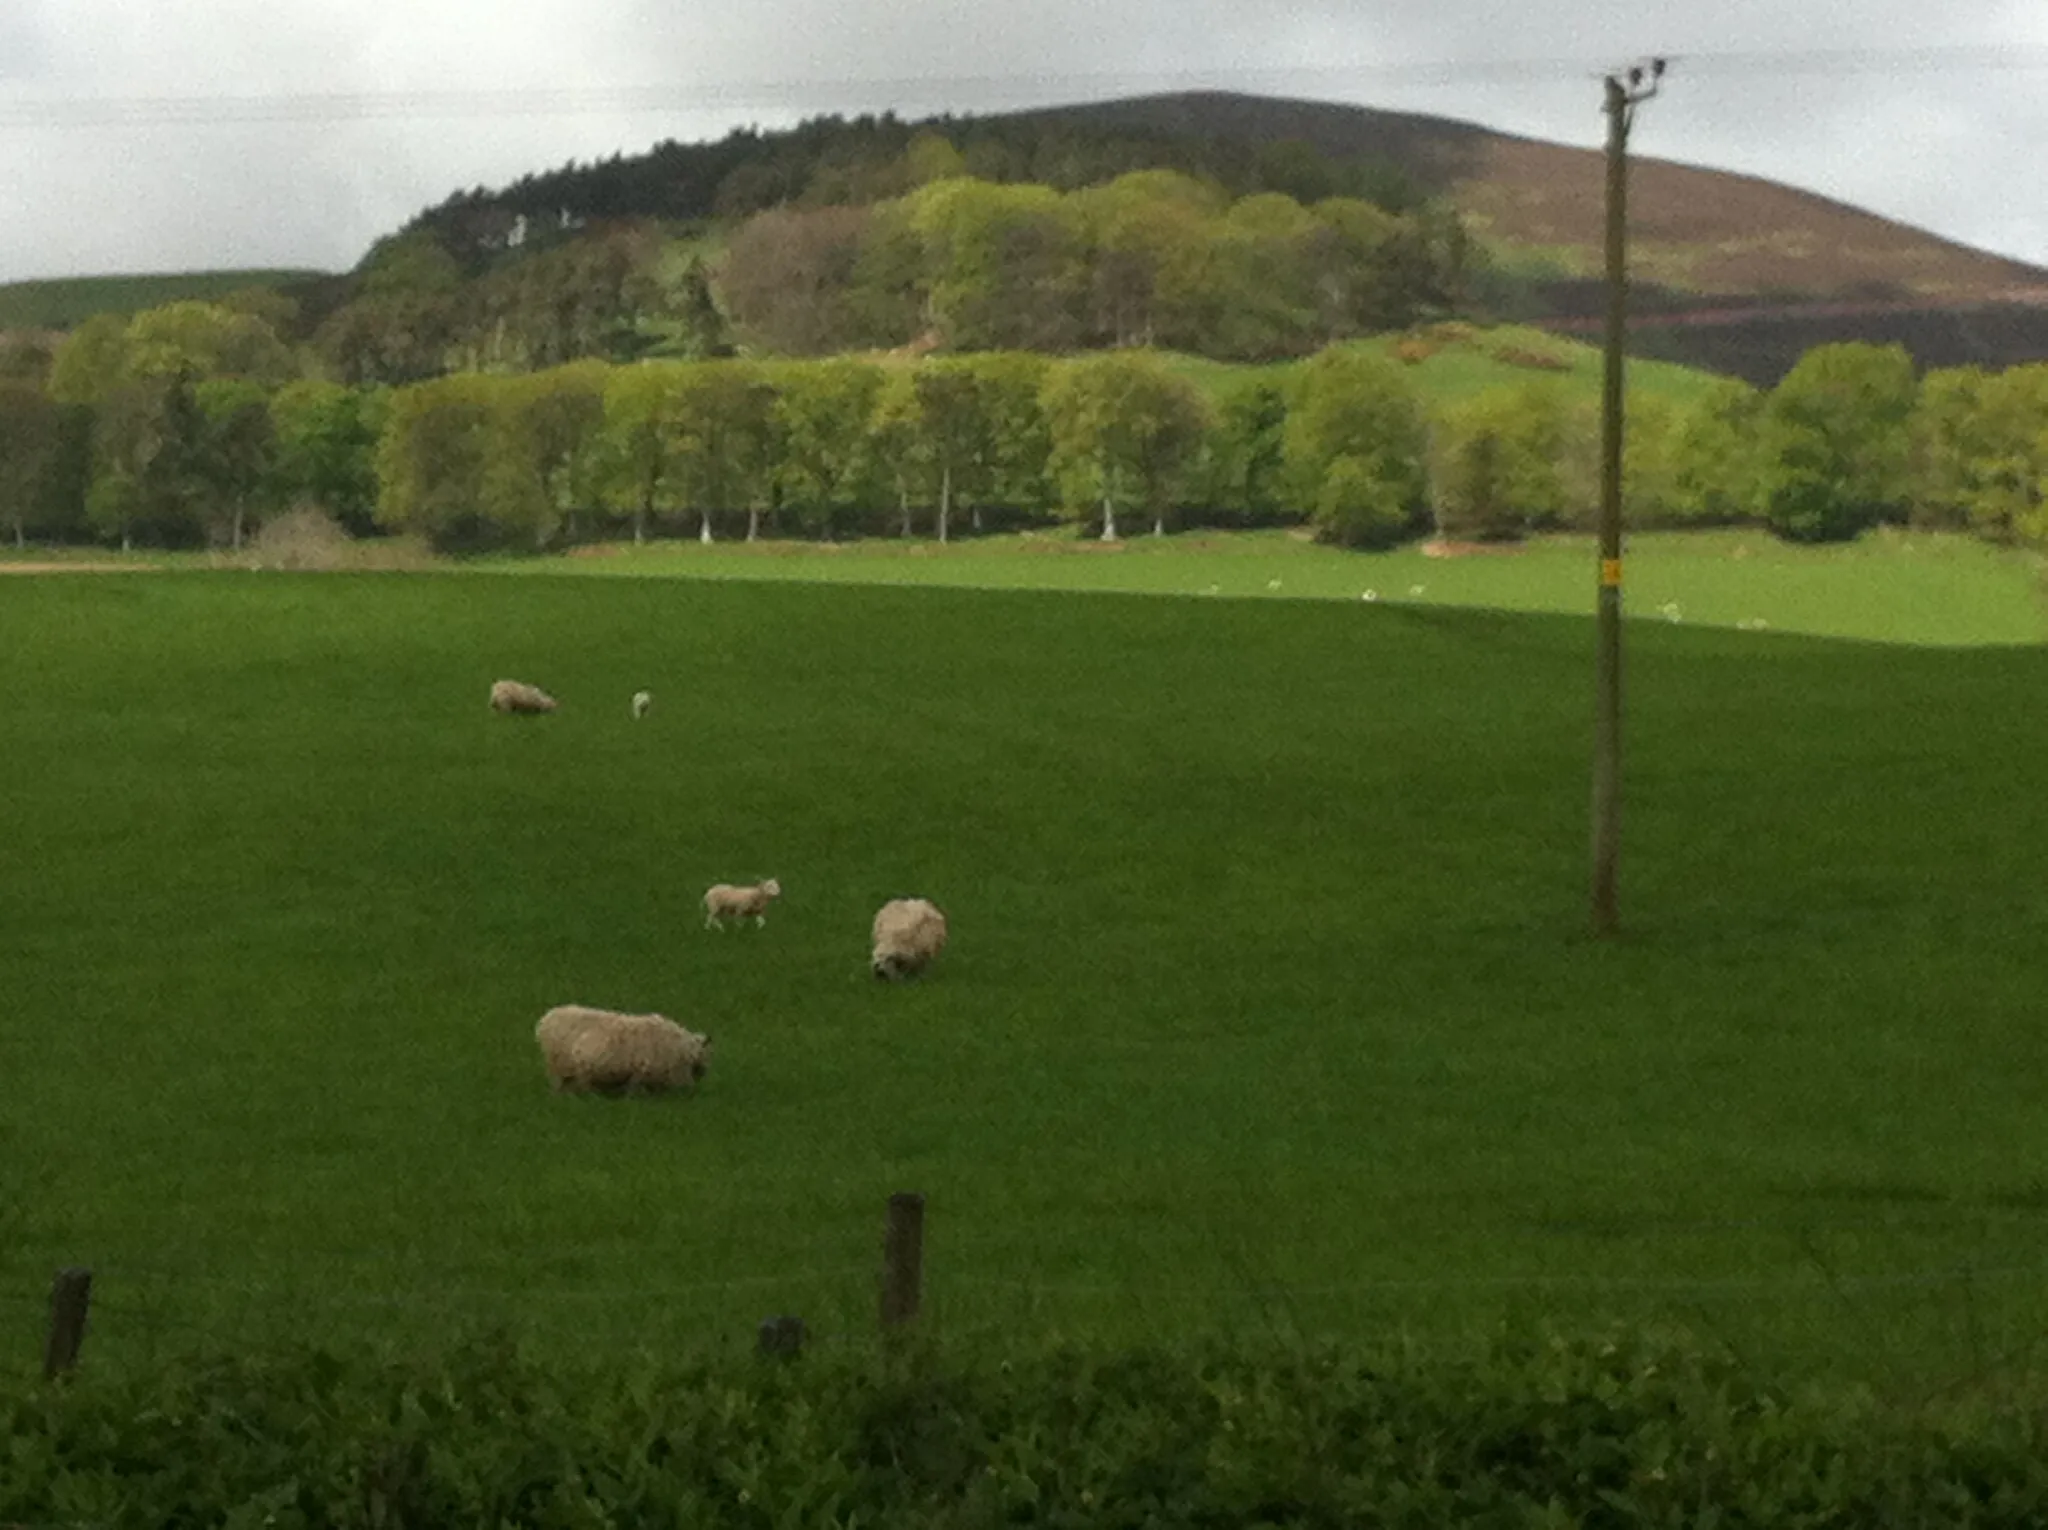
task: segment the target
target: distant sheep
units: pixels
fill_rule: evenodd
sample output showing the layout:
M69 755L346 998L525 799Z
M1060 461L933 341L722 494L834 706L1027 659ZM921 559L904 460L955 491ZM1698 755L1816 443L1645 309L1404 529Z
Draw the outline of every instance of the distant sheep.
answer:
M711 1047L710 1037L689 1031L659 1014L631 1014L566 1004L547 1011L536 1026L536 1036L550 1082L555 1091L612 1095L692 1091L707 1071Z
M557 709L558 701L540 688L519 681L499 680L490 689L490 704L493 710L505 714L528 714L551 713Z
M631 701L631 714L635 720L642 719L651 708L653 698L650 692L643 690L635 693Z
M725 917L752 918L758 927L765 924L765 913L770 902L779 896L782 890L778 881L772 877L757 885L741 886L719 883L707 889L703 899L706 916L706 928L722 928Z
M872 970L877 979L894 981L916 975L940 954L947 942L946 916L930 901L920 898L891 900L878 911L873 924Z

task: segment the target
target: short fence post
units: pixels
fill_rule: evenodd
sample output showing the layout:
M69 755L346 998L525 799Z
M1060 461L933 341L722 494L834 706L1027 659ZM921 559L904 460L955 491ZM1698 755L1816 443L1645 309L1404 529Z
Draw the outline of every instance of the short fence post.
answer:
M52 1288L50 1327L45 1351L44 1374L47 1380L75 1369L85 1331L92 1277L89 1268L69 1267L58 1271Z
M880 1315L883 1330L893 1330L917 1317L921 1300L923 1227L925 1199L921 1194L904 1192L892 1194L888 1202Z
M807 1337L807 1327L799 1316L785 1315L766 1319L758 1327L758 1353L764 1356L795 1356L801 1353Z

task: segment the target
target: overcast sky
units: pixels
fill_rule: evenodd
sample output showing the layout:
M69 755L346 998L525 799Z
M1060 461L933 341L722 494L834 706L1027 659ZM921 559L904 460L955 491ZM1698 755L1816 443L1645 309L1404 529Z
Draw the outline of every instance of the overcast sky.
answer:
M1647 53L1677 57L1664 93L1638 120L1637 152L1771 177L1988 249L2048 265L2048 0L1299 0L752 0L0 0L0 279L227 267L351 267L373 239L460 187L501 184L527 171L831 111L991 111L1176 89L1220 88L1422 111L1584 147L1601 143L1599 72Z

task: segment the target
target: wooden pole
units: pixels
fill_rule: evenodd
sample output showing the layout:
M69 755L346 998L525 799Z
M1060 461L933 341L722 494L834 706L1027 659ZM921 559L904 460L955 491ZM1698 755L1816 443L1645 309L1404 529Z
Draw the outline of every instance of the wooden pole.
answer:
M888 1202L881 1301L881 1324L885 1331L897 1329L917 1317L921 1303L923 1225L925 1201L921 1193L893 1193Z
M1621 80L1610 75L1605 82L1605 110L1608 120L1606 163L1606 259L1607 305L1604 344L1601 458L1598 514L1599 568L1596 643L1596 700L1592 795L1592 923L1596 935L1613 935L1619 928L1618 887L1621 792L1621 479L1626 319L1626 157L1629 99Z
M92 1278L90 1269L72 1267L60 1270L55 1277L51 1294L51 1317L44 1364L45 1379L51 1379L75 1369L85 1331Z
M1618 881L1622 792L1622 498L1627 300L1627 142L1635 107L1655 94L1665 70L1665 59L1628 70L1626 80L1614 74L1606 77L1604 108L1607 117L1605 258L1607 291L1602 398L1602 427L1598 516L1599 572L1596 638L1596 700L1592 795L1592 926L1596 936L1611 936L1619 931Z

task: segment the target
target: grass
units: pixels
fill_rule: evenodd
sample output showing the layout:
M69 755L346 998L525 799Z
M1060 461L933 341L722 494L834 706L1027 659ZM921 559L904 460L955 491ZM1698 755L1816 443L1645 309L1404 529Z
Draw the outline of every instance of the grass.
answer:
M1141 534L1108 546L1069 534L975 537L943 546L886 539L839 544L658 541L642 547L605 543L562 558L501 560L487 565L507 572L1096 591L1288 600L1376 600L1412 608L1470 607L1589 615L1594 605L1596 553L1590 537L1546 537L1504 554L1433 558L1418 545L1379 555L1323 547L1286 532L1193 532L1160 539ZM2048 640L2048 613L2036 560L1960 536L1880 532L1854 544L1819 549L1791 546L1759 531L1643 534L1629 538L1627 610L1645 620L1926 645L2030 644Z
M21 328L68 329L99 313L130 314L178 300L212 301L244 289L275 287L318 277L324 273L295 269L255 269L136 275L39 279L0 284L0 329Z
M1633 638L1624 904L1631 936L1608 946L1583 939L1589 634L1580 620L1387 604L1171 600L740 582L198 573L177 577L12 579L0 599L0 710L8 719L8 867L1 889L0 1345L33 1354L49 1269L84 1262L99 1272L91 1364L286 1335L428 1339L467 1321L501 1321L554 1351L734 1341L770 1312L799 1311L829 1340L871 1327L881 1204L895 1189L928 1193L930 1319L952 1335L1407 1334L1452 1346L1506 1317L1674 1317L1757 1358L1884 1380L1950 1378L2038 1361L2048 1122L2040 1110L2038 853L2048 822L2030 705L2048 675L2041 650L1938 651L1647 624ZM718 1061L697 1100L623 1103L551 1098L533 1055L532 1021L562 1000L655 1008L715 1035ZM886 989L865 976L865 923L883 898L914 891L950 910L954 944L927 982ZM709 881L770 874L788 889L763 931L705 933L695 903ZM505 673L549 685L567 704L548 720L491 717L483 692ZM645 685L657 710L634 725L625 701Z

